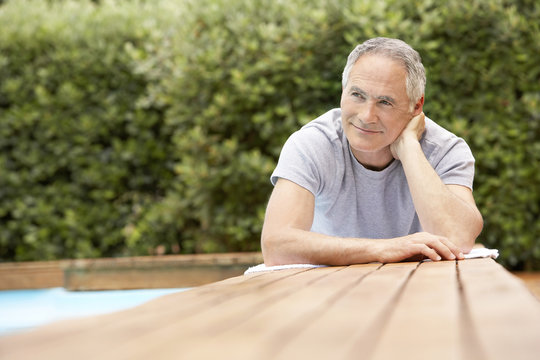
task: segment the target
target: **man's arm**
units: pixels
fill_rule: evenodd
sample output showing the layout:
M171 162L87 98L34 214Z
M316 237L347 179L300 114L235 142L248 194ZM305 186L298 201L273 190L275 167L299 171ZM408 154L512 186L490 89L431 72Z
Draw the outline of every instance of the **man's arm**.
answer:
M430 233L446 237L466 253L470 251L483 226L482 216L476 206L471 190L465 186L457 185L445 185L441 180L424 155L418 140L419 136L424 130L424 114L422 113L411 120L398 139L392 144L391 149L395 158L399 159L402 163L417 214L423 229Z
M460 249L454 245L444 237L427 233L417 233L402 237L390 239L377 239L343 238L324 235L310 231L313 220L314 206L314 197L312 193L293 182L283 179L279 179L273 191L268 204L261 239L264 261L267 266L287 264L303 263L333 265L343 265L372 262L376 261L385 263L401 261L417 255L423 255L435 261L443 259L453 259L460 257Z

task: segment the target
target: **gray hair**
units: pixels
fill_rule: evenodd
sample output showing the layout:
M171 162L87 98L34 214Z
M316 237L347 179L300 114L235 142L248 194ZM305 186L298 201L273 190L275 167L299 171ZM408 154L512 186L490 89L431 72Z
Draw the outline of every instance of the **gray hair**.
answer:
M356 62L362 55L369 54L376 54L388 57L401 63L405 68L407 73L406 82L406 91L408 96L411 109L422 96L425 90L426 79L425 70L419 53L410 46L401 40L381 37L370 39L359 45L349 54L347 62L342 75L342 84L344 89L346 87L351 69Z

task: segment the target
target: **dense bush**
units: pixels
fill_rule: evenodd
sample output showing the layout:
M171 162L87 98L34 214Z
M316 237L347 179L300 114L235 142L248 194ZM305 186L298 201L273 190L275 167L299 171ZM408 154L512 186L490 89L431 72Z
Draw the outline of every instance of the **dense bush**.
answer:
M467 140L477 159L475 196L486 223L479 241L501 250L501 261L512 268L540 268L539 215L539 174L540 66L536 58L540 50L540 6L534 1L449 0L444 8L429 0L412 1L297 0L285 1L239 0L129 1L12 1L0 5L0 256L4 260L43 259L144 254L161 244L169 253L259 250L259 235L271 186L268 179L285 138L300 126L330 108L339 106L341 72L347 55L355 44L375 35L404 38L422 54L428 74L425 111L432 118Z
M148 92L148 75L134 72L131 48L150 47L155 41L152 32L162 15L147 6L108 6L101 8L85 2L48 3L37 1L13 1L0 7L0 111L0 194L0 256L4 259L47 259L65 257L87 257L118 254L127 251L122 230L136 214L165 194L173 176L169 156L171 152L170 136L163 131L164 117L159 109L141 108L139 102Z

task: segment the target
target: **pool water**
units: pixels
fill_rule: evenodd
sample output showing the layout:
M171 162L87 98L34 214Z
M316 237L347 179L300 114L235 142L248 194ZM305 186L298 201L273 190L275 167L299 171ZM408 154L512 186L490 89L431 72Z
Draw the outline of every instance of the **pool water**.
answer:
M51 288L49 289L15 290L0 291L0 336L25 331L60 320L108 313L123 310L137 306L162 295L188 290L188 288L164 289L119 290L107 291L68 291L63 288Z

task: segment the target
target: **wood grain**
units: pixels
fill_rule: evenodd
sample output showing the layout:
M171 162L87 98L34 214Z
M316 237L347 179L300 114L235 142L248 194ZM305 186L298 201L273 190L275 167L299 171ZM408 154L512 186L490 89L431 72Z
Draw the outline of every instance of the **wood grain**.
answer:
M167 295L132 309L107 315L60 322L26 333L0 338L0 359L7 359L166 359L212 359L216 358L253 359L444 359L537 359L540 352L540 304L520 281L490 258L456 261L361 265L307 269L292 269L239 276L179 293Z

